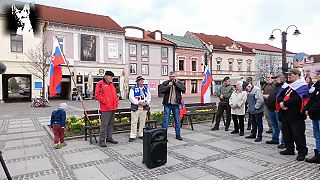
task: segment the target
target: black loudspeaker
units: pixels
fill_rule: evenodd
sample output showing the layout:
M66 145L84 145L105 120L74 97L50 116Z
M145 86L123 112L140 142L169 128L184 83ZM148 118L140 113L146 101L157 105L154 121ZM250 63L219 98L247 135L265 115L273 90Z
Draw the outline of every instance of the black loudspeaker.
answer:
M148 168L153 168L164 165L167 161L167 129L165 128L144 128L143 133L143 163L145 163Z

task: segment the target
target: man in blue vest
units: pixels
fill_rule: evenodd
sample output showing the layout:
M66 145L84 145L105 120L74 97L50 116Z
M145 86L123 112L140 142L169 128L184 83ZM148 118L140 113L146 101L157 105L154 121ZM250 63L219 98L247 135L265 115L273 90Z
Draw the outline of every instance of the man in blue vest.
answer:
M131 102L131 130L129 139L129 143L135 140L137 136L137 124L139 120L139 128L138 137L142 139L143 133L143 129L145 126L145 122L147 117L147 113L150 108L151 96L149 89L144 84L144 79L141 75L136 78L136 85L134 86L130 89L129 98Z

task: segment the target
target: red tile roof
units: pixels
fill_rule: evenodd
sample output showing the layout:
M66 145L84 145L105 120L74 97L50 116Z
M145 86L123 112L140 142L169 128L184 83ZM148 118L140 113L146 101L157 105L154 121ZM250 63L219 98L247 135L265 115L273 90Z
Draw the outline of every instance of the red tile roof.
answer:
M231 46L233 44L234 40L226 36L226 37L215 35L209 35L202 33L191 33L193 34L200 39L206 43L210 45L210 44L213 45L213 49L215 50L219 50L226 51L226 46ZM240 45L241 49L242 47L243 52L252 52L252 50L246 47L244 47Z
M124 38L127 40L138 41L143 42L154 43L163 44L170 45L174 46L175 44L163 38L161 39L163 40L155 40L153 37L152 39L153 35L154 37L153 32L149 31L144 31L144 38L129 37L127 36Z
M50 22L60 23L64 24L81 26L95 28L108 30L125 32L124 31L124 29L108 16L105 16L93 14L82 12L71 10L54 7L37 4L36 5L36 10L40 19Z
M239 44L243 46L245 46L251 49L254 49L262 51L277 52L281 53L282 51L282 49L272 46L268 44L264 44L256 43L246 42L238 41Z

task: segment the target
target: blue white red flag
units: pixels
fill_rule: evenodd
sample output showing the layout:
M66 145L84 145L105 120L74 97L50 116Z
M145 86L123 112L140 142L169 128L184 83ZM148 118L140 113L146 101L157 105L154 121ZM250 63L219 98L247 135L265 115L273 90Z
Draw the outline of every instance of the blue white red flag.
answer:
M211 102L210 93L211 95L210 90L210 86L213 80L211 73L208 67L209 66L205 66L203 75L203 79L201 89L201 103L206 104L204 103L209 103Z
M61 63L62 64L67 64L67 62L64 57L57 39L55 38L57 37L53 37L53 48L50 65L49 72L49 87L50 97L51 97L61 92L62 73Z
M187 112L186 111L185 101L184 103L184 99L182 96L181 100L181 104L179 104L180 118L181 121L183 117Z

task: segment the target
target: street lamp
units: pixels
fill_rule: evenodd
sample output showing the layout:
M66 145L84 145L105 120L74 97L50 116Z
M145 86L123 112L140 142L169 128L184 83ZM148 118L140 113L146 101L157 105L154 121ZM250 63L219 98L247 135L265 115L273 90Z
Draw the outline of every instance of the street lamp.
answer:
M287 27L286 31L283 31L277 28L273 30L269 38L269 40L274 41L272 40L276 39L273 34L273 32L278 30L279 31L281 32L282 38L282 72L286 77L286 73L288 70L288 65L286 59L286 48L287 36L287 32L290 27L294 27L296 28L293 34L293 35L297 36L301 34L296 25L291 25Z

